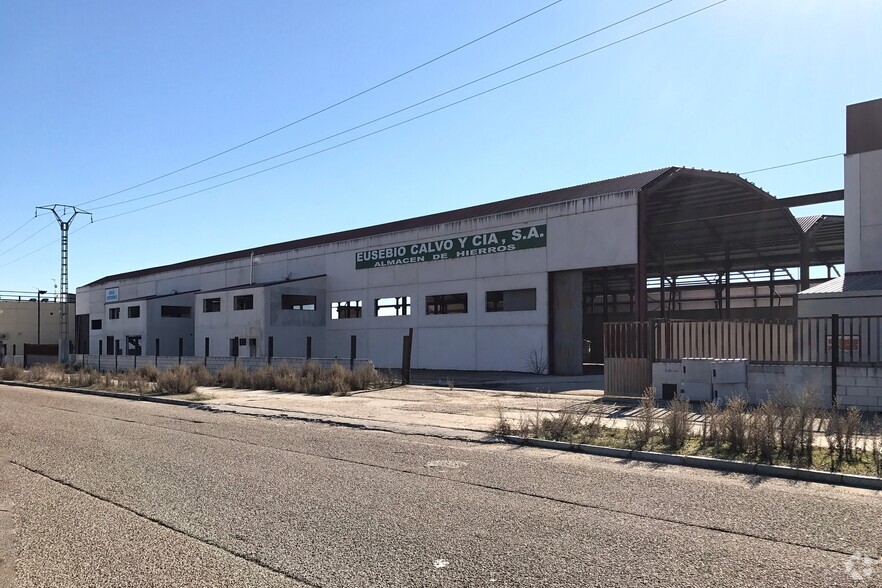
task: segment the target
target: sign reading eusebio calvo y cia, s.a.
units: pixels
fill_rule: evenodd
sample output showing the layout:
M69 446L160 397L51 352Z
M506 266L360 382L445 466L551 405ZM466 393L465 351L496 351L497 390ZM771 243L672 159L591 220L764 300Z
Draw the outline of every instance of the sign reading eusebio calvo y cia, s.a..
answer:
M546 247L546 224L506 230L489 232L466 236L446 238L356 252L356 269L376 268L433 261L457 259L480 255L494 254L542 247Z

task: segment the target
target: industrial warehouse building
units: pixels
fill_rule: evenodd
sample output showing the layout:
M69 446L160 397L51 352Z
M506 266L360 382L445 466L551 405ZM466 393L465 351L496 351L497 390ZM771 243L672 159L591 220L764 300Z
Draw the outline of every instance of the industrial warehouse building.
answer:
M412 368L531 371L541 367L554 374L581 374L587 365L604 361L603 324L652 318L795 318L798 292L820 282L810 280L810 268L825 278L844 260L844 225L842 216L793 217L789 207L843 199L842 191L777 199L736 174L677 167L671 167L421 217L108 276L76 289L76 350L82 354L289 357L349 357L354 335L357 355L385 368L401 366L403 336L413 329Z

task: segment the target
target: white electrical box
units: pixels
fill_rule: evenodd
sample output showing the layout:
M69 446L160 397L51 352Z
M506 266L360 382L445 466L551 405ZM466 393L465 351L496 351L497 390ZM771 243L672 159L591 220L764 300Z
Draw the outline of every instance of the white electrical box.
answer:
M711 362L712 380L713 384L742 384L746 389L748 366L748 360L744 359L716 359Z
M711 364L713 360L709 358L683 358L681 361L681 381L686 382L712 383L712 369Z
M679 388L678 387L680 399L686 399L693 402L709 402L713 400L713 390L710 382L681 382Z
M718 402L724 403L730 399L740 397L746 401L750 401L747 390L746 384L742 383L721 383L713 385L713 399Z

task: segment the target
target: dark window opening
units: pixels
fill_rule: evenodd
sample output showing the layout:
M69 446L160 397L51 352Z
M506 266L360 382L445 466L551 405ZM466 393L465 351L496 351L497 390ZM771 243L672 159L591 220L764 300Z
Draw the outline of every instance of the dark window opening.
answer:
M92 320L91 321L91 330L101 330L102 328L102 320L100 319L94 319Z
M405 316L411 314L411 299L408 295L404 297L394 297L375 299L375 316L379 317L392 316Z
M141 336L126 336L126 355L133 356L142 356Z
M358 300L359 301L349 301L335 302L331 303L331 319L334 320L341 319L360 318L362 315L362 301Z
M536 288L524 289L497 291L490 291L486 292L486 312L518 311L536 310Z
M140 306L130 306L127 308L127 312L128 318L139 318L140 316L140 310L141 310Z
M460 293L456 294L432 295L426 297L426 315L454 314L467 313L468 309L467 301L468 297L467 293Z
M191 318L191 307L187 306L165 306L161 306L161 317L168 318Z
M221 298L207 298L203 300L203 312L207 313L210 312L220 312L221 308Z
M241 295L234 297L234 311L248 310L253 309L253 295Z
M283 294L281 297L281 308L284 310L293 310L316 311L316 296L287 294Z
M119 319L120 315L120 308L116 307L114 308L109 308L108 311L108 318L111 320Z

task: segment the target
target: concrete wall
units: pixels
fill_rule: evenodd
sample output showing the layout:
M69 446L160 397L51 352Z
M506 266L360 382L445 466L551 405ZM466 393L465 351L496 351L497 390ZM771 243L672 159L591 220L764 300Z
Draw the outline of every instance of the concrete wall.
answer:
M788 390L795 393L810 387L818 392L823 406L830 408L832 396L832 367L822 366L779 365L748 365L748 383L746 394L750 403L760 403L768 400L770 394L778 390ZM840 407L845 408L853 406L867 412L882 412L882 367L839 367L837 373L837 400ZM679 384L681 377L680 362L658 362L653 364L653 385L656 390L656 397L661 398L662 384Z
M636 263L637 193L629 191L416 229L288 251L170 271L78 289L77 313L106 320L105 288L119 287L120 299L160 295L191 290L201 291L194 303L197 322L187 348L203 355L205 336L210 338L210 355L227 355L231 336L257 338L257 355L266 355L268 337L273 336L275 354L305 355L306 337L311 336L314 356L349 357L351 335L357 336L358 356L372 359L380 367L400 366L403 335L414 328L413 367L529 371L528 355L534 349L548 357L548 272ZM356 252L522 228L545 224L545 247L367 269L356 269ZM291 286L294 290L311 287L321 302L315 315L286 318L275 312L275 289L259 311L255 294L254 322L224 311L217 317L202 317L201 302L211 290L227 289L249 283L262 284L326 274L323 284ZM485 298L487 291L536 288L536 310L485 312ZM446 293L468 293L467 314L426 315L425 296ZM411 315L378 318L373 311L376 298L411 296ZM331 320L330 303L345 300L362 300L363 316L357 319ZM581 371L581 333L571 338ZM93 352L104 332L92 332L90 340ZM574 305L581 307L581 293L573 289ZM229 302L237 290L228 290Z
M24 343L37 344L37 302L28 300L0 300L0 354L3 353L3 345L6 349L6 353L12 355L14 345L17 354L22 354ZM60 321L60 304L53 302L40 302L40 316L41 344L58 344ZM73 338L74 330L74 304L69 304L69 333Z
M877 271L882 271L882 149L864 153L848 154L844 157L845 173L845 268L850 273Z

